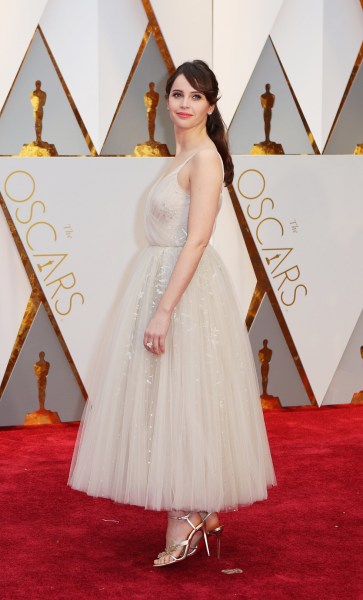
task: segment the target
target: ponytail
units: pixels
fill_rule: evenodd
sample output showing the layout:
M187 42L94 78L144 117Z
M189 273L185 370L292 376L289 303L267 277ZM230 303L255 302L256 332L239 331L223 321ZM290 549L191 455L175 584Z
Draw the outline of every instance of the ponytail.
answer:
M224 182L226 186L232 183L234 172L234 167L229 149L228 136L226 128L217 105L215 105L213 112L207 116L207 122L206 126L208 135L214 143L222 159L224 167Z

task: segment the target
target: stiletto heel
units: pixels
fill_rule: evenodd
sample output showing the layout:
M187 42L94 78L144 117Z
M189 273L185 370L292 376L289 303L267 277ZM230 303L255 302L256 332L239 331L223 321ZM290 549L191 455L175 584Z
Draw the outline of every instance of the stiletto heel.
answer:
M205 527L206 536L208 537L213 535L216 536L217 550L217 558L220 559L221 547L221 539L222 533L224 529L224 525L219 525L219 526L211 530L207 530L205 525ZM206 525L207 518L209 517L214 513L201 513L202 521L202 522ZM209 550L208 552L208 556L210 556Z
M216 536L217 548L217 558L220 559L221 538L224 529L224 525L221 525L213 530L207 531L207 536L215 535Z
M153 567L161 567L171 565L186 559L196 553L199 545L191 550L191 543L194 536L197 532L202 532L205 545L208 556L210 556L207 533L205 527L205 521L203 520L196 526L191 522L189 518L192 512L189 512L188 514L177 517L169 514L169 518L180 520L186 520L192 529L187 538L179 543L166 548L165 551L159 554L158 558L165 556L169 556L170 560L165 563L154 564ZM172 554L179 548L183 548L180 556L176 557Z

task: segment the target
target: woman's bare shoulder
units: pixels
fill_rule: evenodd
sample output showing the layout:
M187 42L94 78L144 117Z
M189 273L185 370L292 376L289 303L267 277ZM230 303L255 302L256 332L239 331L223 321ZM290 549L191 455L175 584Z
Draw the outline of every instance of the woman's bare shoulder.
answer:
M192 158L191 162L192 166L212 166L220 164L221 158L216 148L213 143L213 146L206 146L201 148L197 150Z
M216 172L217 178L220 170L223 176L222 167L222 162L221 157L214 145L201 148L195 154L191 162L191 167L192 171L208 171L208 173Z

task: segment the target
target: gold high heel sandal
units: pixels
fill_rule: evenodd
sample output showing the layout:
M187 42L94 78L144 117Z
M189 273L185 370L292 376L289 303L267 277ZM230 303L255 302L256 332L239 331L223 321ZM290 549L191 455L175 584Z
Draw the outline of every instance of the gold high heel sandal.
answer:
M167 562L153 565L155 567L162 567L171 565L181 561L193 555L195 551L190 552L191 543L194 535L198 532L202 532L207 553L209 557L209 549L207 535L205 527L205 521L203 520L196 526L191 522L189 518L192 512L189 512L188 514L177 517L169 515L169 518L180 520L186 520L192 529L187 538L179 543L166 548L165 551L159 554L157 558L161 558L164 556L168 556L172 559ZM176 558L172 553L176 551L178 548L182 548L182 553Z

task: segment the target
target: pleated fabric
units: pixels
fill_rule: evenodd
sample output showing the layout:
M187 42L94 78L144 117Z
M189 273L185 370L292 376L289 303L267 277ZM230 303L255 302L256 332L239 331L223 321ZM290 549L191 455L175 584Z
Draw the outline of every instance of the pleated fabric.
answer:
M159 357L148 352L143 345L144 331L164 291L187 236L187 222L190 197L178 184L178 170L159 180L149 197L146 213L146 235L150 244L140 255L126 292L118 303L106 329L102 345L98 351L89 396L81 424L71 467L69 485L90 495L111 498L118 502L142 506L148 509L212 511L231 510L267 498L267 487L276 483L260 402L257 378L247 332L239 311L227 272L219 256L210 245L206 249L191 282L174 310L166 341L166 353Z

